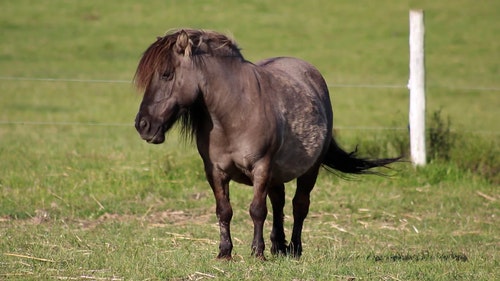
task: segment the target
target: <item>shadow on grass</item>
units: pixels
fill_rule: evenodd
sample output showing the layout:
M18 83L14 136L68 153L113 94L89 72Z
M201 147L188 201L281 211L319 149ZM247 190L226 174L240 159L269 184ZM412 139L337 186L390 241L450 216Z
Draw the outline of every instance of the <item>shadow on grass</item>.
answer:
M448 261L467 262L468 258L466 254L462 253L456 253L452 252L448 253L432 253L425 251L418 253L399 253L377 254L371 254L367 256L367 260L373 260L377 262L398 262L400 261L405 262L428 261L436 261L434 260Z

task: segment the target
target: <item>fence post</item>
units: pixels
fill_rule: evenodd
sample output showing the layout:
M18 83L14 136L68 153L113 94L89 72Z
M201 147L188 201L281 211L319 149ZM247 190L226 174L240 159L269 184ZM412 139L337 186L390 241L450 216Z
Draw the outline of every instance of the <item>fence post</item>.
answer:
M424 12L421 10L410 10L409 14L410 30L409 34L410 60L410 71L408 87L410 92L409 117L411 156L412 163L416 166L422 166L426 164L425 129L425 72L424 49Z

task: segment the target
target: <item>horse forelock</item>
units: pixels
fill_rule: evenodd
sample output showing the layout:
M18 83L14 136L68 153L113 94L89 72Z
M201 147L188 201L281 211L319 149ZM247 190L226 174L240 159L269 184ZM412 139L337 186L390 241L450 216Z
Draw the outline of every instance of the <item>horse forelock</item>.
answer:
M167 70L168 65L172 65L172 56L178 36L182 32L187 33L189 38L189 46L185 51L187 56L196 56L208 54L212 56L230 57L242 57L240 50L234 40L220 33L213 31L190 29L183 29L169 32L164 36L156 38L158 39L148 47L142 56L137 68L134 79L134 83L138 89L145 89L149 84L155 74L163 72Z
M170 60L170 55L172 47L176 41L176 37L169 35L162 37L158 37L156 41L148 47L142 56L139 63L135 74L134 81L135 84L138 89L145 89L149 84L151 80L155 73L159 73L166 70L166 65L168 65Z

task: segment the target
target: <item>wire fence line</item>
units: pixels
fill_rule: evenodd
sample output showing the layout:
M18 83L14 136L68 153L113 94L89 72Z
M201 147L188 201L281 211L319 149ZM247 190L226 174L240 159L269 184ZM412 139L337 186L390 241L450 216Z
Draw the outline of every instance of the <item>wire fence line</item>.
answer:
M0 125L16 125L39 126L85 126L108 127L134 127L134 123L108 123L102 122L104 123L92 122L76 122L64 121L60 122L56 121L55 122L35 121L10 121L0 120Z
M135 125L132 123L108 123L104 122L100 123L96 122L82 122L56 121L52 122L44 121L12 121L0 120L0 126L9 126L7 125L16 126L71 126L94 127L115 127L130 128L134 128ZM333 130L348 131L408 131L408 127L395 127L373 126L334 126ZM476 130L461 130L461 132L477 134L482 135L500 135L500 131ZM451 129L452 132L457 132L458 130Z
M116 127L135 127L134 123L109 123L87 122L70 122L64 121L60 122L32 121L4 121L0 120L0 125L16 125L39 126L85 126ZM386 127L376 126L372 127L364 126L349 126L351 127L343 126L337 126L333 129L344 130L406 130L406 127Z
M52 122L44 121L4 121L0 120L0 125L16 125L39 126L85 126L114 127L135 127L134 123L109 123L87 122L70 122L64 121L60 122L56 121ZM406 130L406 127L386 127L376 126L372 127L364 126L349 126L351 127L343 126L337 126L333 129L342 130L402 130Z
M0 80L9 81L28 81L37 82L35 81L44 82L59 82L88 83L122 84L132 84L134 80L108 79L89 79L67 78L48 78L26 77L4 76L0 76ZM378 89L376 88L385 89L407 89L407 85L399 84L329 84L328 87L331 88L371 88ZM450 86L432 85L428 85L428 87L433 88L438 88L458 90L485 91L496 92L500 92L500 87L493 87L471 86Z
M118 84L132 84L133 80L117 80L95 79L87 79L65 78L47 78L25 77L18 77L4 76L0 76L0 80L13 81L28 81L37 82L35 81L42 82L67 82L90 83L97 83Z
M16 121L0 120L0 126L13 125L40 126L84 126L107 127L134 127L133 123L87 122L55 121L57 122L33 121ZM134 80L123 80L117 79L113 80L99 79L56 78L17 77L13 76L0 76L0 80L9 81L59 82L60 83L68 82L73 83L93 83L116 84L132 84ZM407 89L407 85L381 84L330 84L328 88L350 88L399 89ZM375 126L371 127L361 126L354 126L348 127L344 126L334 127L334 129L338 130L375 131L404 130L408 130L408 127L385 127ZM500 88L494 87L458 87L436 86L431 86L435 88L442 88L462 90L489 91L495 92L500 90ZM473 131L470 130L465 132L492 135L500 135L500 132L479 130Z

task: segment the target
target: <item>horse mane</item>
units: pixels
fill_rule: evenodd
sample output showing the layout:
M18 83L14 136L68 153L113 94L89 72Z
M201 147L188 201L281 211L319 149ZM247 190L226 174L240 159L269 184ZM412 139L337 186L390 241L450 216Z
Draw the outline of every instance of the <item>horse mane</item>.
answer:
M156 38L158 39L149 46L143 54L138 65L134 78L134 83L139 90L145 90L155 74L161 74L173 67L172 56L178 36L183 32L187 33L189 40L189 51L185 54L193 57L207 55L221 57L238 57L244 59L235 41L227 36L217 32L208 30L188 29L181 29L167 32L165 36Z

